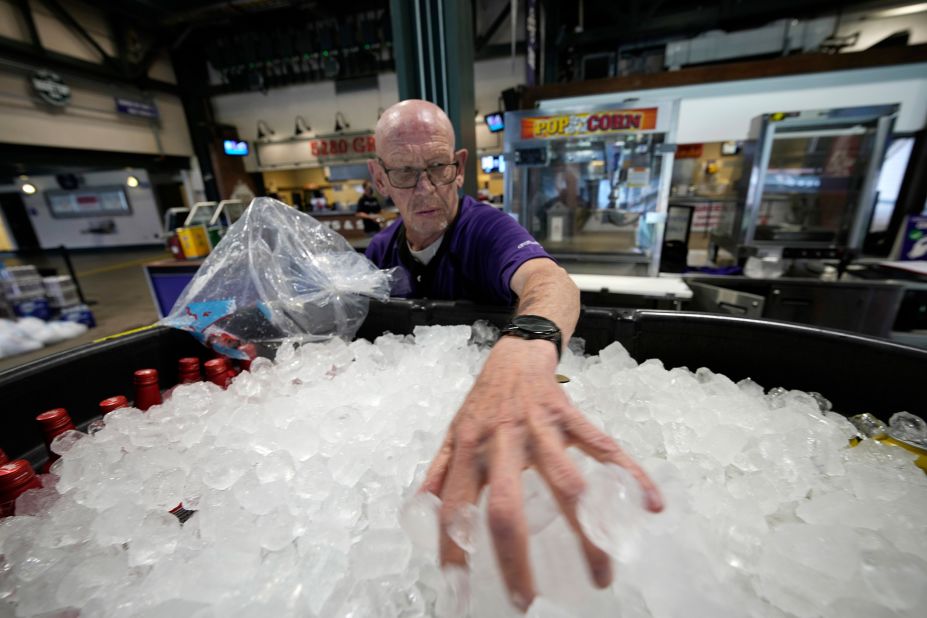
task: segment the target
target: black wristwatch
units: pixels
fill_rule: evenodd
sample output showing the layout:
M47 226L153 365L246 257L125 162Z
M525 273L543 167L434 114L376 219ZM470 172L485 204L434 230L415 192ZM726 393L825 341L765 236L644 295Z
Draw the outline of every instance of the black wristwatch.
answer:
M521 315L513 318L511 322L500 331L502 336L508 335L515 336L530 340L538 339L550 341L555 344L559 362L561 355L562 336L560 330L555 323L544 317L533 315Z

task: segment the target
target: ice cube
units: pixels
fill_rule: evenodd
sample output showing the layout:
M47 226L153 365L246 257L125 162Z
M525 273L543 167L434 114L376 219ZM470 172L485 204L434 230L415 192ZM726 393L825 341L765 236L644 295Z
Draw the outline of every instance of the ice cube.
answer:
M296 518L284 508L279 508L260 516L257 521L257 536L262 547L267 550L277 552L290 545L299 534L300 530Z
M416 546L429 552L437 552L439 535L438 515L441 505L440 499L428 492L418 492L408 499L402 507L400 515L400 523L403 530Z
M479 533L479 521L480 513L476 506L471 504L463 504L454 511L447 528L448 535L455 544L466 552L471 553L474 551L477 541L477 536Z
M863 552L862 575L868 591L867 597L885 607L900 612L915 612L924 608L927 603L927 589L924 585L927 580L927 561L910 553L880 549Z
M143 496L145 504L152 507L168 510L176 506L183 498L183 491L186 481L186 471L180 468L171 468L157 473L146 480L143 487Z
M68 430L55 437L50 446L52 452L60 456L64 456L77 447L78 443L87 437L87 435L75 430Z
M220 490L228 489L250 468L250 462L243 458L242 454L230 449L212 449L207 459L201 462L201 473L203 482L206 486Z
M359 579L372 579L401 573L407 567L412 551L412 547L408 539L401 530L392 530L374 529L365 533L351 551L351 567L353 575Z
M644 519L643 495L637 482L628 471L614 464L595 465L592 472L586 476L587 486L579 501L577 515L583 530L592 542L611 555L620 558L626 558L636 552L639 535L639 528Z
M921 418L907 412L900 412L893 415L889 420L889 432L892 437L917 444L927 447L927 423Z
M180 523L175 516L166 511L156 510L146 514L128 544L128 563L132 567L154 563L168 556L174 552L180 539Z
M137 504L131 503L120 503L99 513L93 521L92 529L95 540L102 545L120 545L131 540L139 529L146 513L145 508Z
M340 582L349 575L348 568L348 559L346 555L335 549L321 545L303 561L300 573L303 584L301 591L302 596L310 612L314 615L322 615L322 610Z
M77 564L61 579L57 589L57 600L65 606L81 607L102 590L126 577L127 571L126 556L119 552L112 552L89 556Z
M15 505L15 513L18 515L39 515L44 513L58 500L59 496L57 490L53 487L44 487L27 491L19 496L16 500Z
M541 531L559 515L559 508L552 494L541 476L533 468L523 471L522 478L522 487L524 510L530 534L535 534Z
M261 483L270 483L276 481L287 482L291 481L295 474L295 469L291 458L286 452L280 451L275 451L266 455L257 462L256 473L258 478Z
M270 483L261 483L254 471L249 471L236 482L233 488L233 492L239 504L249 512L258 515L265 515L269 513L276 507L284 503L286 499L286 485L278 480Z

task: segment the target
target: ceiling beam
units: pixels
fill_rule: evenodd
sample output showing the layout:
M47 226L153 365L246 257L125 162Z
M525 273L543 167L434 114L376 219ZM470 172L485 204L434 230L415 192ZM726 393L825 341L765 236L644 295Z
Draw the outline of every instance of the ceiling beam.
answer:
M16 3L29 33L30 40L33 46L38 49L42 48L41 40L39 36L32 12L29 0L17 0Z
M174 95L179 95L179 89L175 84L151 79L145 76L134 79L129 78L113 66L89 62L48 50L38 50L30 44L0 36L0 56L36 68L45 68L95 81L124 83L143 90L156 91Z
M93 48L100 55L101 59L104 63L114 67L119 68L115 61L71 14L55 0L40 0L51 11L54 16L71 30L75 34L82 39Z
M506 19L511 13L511 4L507 2L502 8L497 16L482 35L477 35L475 49L478 54L483 48L492 38L499 29Z

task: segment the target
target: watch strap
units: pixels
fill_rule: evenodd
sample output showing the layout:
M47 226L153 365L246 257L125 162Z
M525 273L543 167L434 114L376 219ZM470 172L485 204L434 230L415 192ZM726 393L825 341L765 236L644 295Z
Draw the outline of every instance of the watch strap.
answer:
M542 316L532 315L521 315L513 318L511 322L501 329L501 336L516 336L528 340L547 340L554 344L556 348L558 363L562 355L562 334L558 326L552 321ZM531 322L538 323L545 327L546 332L539 330L533 330L530 325Z

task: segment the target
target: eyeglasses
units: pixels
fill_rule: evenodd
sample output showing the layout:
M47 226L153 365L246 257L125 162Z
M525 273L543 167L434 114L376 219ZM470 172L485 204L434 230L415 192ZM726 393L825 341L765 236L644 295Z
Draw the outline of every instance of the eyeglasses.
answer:
M390 183L394 188L407 189L416 187L424 171L433 185L437 187L452 183L456 178L459 165L458 160L447 164L441 163L433 164L424 169L411 167L387 168L381 158L377 160L386 173Z

